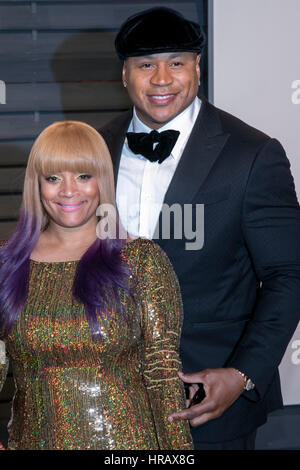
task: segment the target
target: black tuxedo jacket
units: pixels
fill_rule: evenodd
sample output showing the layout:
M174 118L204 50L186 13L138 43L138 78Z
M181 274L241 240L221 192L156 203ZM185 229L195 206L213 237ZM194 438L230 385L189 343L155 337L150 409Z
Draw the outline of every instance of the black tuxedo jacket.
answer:
M268 412L282 406L278 366L300 318L300 213L288 160L280 143L229 114L214 107L202 96L202 105L196 122L166 194L164 202L170 205L175 203L192 204L192 209L196 214L196 204L204 204L204 246L198 250L185 250L186 239L156 240L168 255L178 276L183 297L184 315L181 343L181 356L184 372L195 372L208 368L235 367L250 377L256 386L255 390L245 393L220 417L192 430L195 442L213 442L233 439L249 432L265 422ZM100 130L110 150L114 165L116 179L124 138L133 113L128 111Z

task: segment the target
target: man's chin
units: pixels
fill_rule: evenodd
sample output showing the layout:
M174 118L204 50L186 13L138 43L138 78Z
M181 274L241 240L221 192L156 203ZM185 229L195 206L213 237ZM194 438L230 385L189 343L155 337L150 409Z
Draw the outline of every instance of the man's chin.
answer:
M151 118L152 125L148 126L150 127L157 128L162 127L172 120L178 114L172 114L174 113L161 116L163 115L152 115Z

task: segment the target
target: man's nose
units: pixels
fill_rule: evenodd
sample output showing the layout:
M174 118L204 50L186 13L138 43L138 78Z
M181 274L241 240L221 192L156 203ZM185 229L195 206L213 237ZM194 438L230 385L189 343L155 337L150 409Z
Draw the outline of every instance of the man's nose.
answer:
M172 82L172 75L167 64L159 64L155 69L154 73L153 73L151 78L151 82L153 85L164 86L170 85Z

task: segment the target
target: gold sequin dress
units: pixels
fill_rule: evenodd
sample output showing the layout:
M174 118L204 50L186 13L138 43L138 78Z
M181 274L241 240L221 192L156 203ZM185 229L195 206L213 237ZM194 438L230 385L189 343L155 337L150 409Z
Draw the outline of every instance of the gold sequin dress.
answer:
M192 441L187 422L170 423L167 418L171 412L185 407L184 389L177 375L180 364L178 354L179 338L182 321L182 304L177 280L166 254L155 244L147 240L138 239L123 247L122 256L128 262L131 274L130 284L135 300L123 292L121 300L127 316L127 324L116 309L110 311L110 316L100 321L102 336L100 343L92 341L83 306L72 298L71 292L77 261L65 262L40 262L31 260L28 298L25 307L6 340L6 350L11 360L16 387L9 427L9 449L106 449L110 450L125 449L193 449ZM2 355L0 377L4 381L6 369Z

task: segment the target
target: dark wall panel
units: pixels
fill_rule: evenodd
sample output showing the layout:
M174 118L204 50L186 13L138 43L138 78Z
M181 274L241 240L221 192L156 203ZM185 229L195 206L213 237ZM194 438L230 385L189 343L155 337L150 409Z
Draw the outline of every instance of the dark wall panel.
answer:
M6 112L42 111L73 110L113 110L128 109L130 102L126 90L120 86L120 82L73 82L72 81L61 83L41 83L7 84L7 104L5 107Z
M139 11L156 6L161 6L163 2L90 2L86 1L78 2L37 2L15 3L7 4L7 2L0 4L1 29L6 30L27 29L31 30L38 29L79 29L83 28L102 29L116 29L129 16ZM165 2L165 4L180 11L190 18L197 18L196 2Z
M2 167L8 165L25 165L27 161L28 156L33 143L33 138L26 139L22 139L18 140L16 138L12 138L12 140L8 139L6 140L4 139L0 140L0 172Z
M5 114L0 115L0 144L2 139L11 140L15 137L17 139L25 139L35 137L47 126L56 121L67 120L77 120L86 122L94 127L99 128L107 122L117 116L120 112L79 112L75 113L69 112L58 111L51 113L12 113L7 115ZM16 141L16 145L18 148L18 141ZM0 167L0 172L2 171Z

